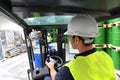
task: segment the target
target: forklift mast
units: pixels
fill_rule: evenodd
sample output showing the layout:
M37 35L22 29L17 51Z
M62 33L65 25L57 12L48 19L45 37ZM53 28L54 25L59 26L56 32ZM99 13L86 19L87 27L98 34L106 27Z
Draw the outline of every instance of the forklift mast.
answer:
M30 67L30 69L28 69L28 74L29 80L31 80L30 77L31 75L32 79L33 80L35 80L44 78L45 75L49 75L49 71L47 67L45 65L45 60L47 59L48 55L51 56L53 55L58 56L63 60L64 63L66 59L65 58L65 46L66 48L65 43L65 39L66 39L64 35L64 33L66 30L66 28L62 28L62 27L60 28L53 28L54 29L57 31L55 32L48 32L52 30L52 28L45 28L46 27L38 29L35 28L36 31L41 31L42 35L42 36L39 40L40 55L42 56L39 56L41 60L41 66L38 67L38 65L36 68L35 64L35 58L36 58L34 54L34 50L32 44L32 40L29 36L30 32L29 33L25 33L27 34L26 36L28 55ZM55 41L53 42L48 42L47 35L48 37L48 33L52 33L51 34L55 33L56 35L55 37L57 38L53 38L51 39ZM57 50L56 50L52 52L51 53L52 49L52 48L50 49L48 49L49 47L56 47ZM57 45L53 46L55 45L51 46L48 45L53 43L54 45L54 43ZM25 32L27 32L26 29ZM38 64L39 60L38 62L36 64ZM65 25L64 27L66 27ZM56 48L53 48L54 49Z

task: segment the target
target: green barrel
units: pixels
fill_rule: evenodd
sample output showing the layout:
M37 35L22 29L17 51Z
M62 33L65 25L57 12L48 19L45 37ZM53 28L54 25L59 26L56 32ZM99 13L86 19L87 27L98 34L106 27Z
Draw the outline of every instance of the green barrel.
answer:
M112 36L112 42L110 43L114 46L120 46L120 27L118 26L114 26L110 29L112 29L111 34L112 32L111 38ZM115 18L107 21L109 24L113 23L113 24L117 22L120 22L120 18Z
M110 48L106 48L105 52L111 57L111 49Z
M50 35L52 40L50 41L53 42L57 42L57 33L56 29L51 29Z
M65 43L68 44L69 43L69 39L67 35L66 36Z
M113 60L115 69L120 70L120 52L116 52L116 51L112 49L111 52L111 56Z
M120 27L116 26L118 27L112 27L112 45L115 46L120 46Z
M95 38L94 40L94 44L105 44L105 28L101 27L102 26L106 23L103 21L104 22L99 22L98 25L99 27L100 25L99 30L100 35Z
M106 28L105 33L105 37L106 35L105 40L106 44L112 44L112 28Z
M94 39L94 44L105 44L105 28L99 27L99 31L100 35Z

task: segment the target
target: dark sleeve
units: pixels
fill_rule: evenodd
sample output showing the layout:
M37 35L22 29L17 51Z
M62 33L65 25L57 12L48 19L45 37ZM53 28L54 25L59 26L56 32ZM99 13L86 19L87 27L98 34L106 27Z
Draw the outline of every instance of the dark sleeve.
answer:
M61 68L58 72L55 77L55 80L74 80L72 76L68 67L65 66Z

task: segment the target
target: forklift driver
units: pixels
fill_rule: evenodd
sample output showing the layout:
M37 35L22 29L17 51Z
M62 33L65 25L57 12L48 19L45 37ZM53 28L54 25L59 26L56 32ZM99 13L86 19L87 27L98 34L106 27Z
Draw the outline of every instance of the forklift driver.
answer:
M91 16L82 14L81 15L79 14L72 18L71 22L68 25L68 31L64 33L69 36L69 39L73 48L74 49L78 49L79 53L80 54L75 55L75 59L70 61L70 62L66 64L57 72L56 71L54 68L54 62L46 62L46 65L49 67L50 71L51 79L50 79L47 77L45 77L45 80L116 80L114 69L113 61L112 60L108 54L107 56L107 53L103 51L96 51L96 49L92 46L94 38L99 35L98 28L96 21Z

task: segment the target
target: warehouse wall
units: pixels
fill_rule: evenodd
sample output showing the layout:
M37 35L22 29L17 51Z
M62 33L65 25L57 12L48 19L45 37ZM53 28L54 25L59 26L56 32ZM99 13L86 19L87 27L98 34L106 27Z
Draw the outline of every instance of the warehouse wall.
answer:
M13 22L9 20L2 16L0 16L0 30L4 30L17 31L21 33L23 38L24 38L24 35L22 27L21 27Z
M23 28L18 25L15 23L2 16L0 16L0 37L2 41L4 46L8 45L6 46L10 45L14 46L16 43L20 43L21 41L19 40L23 39L24 41L24 37Z

